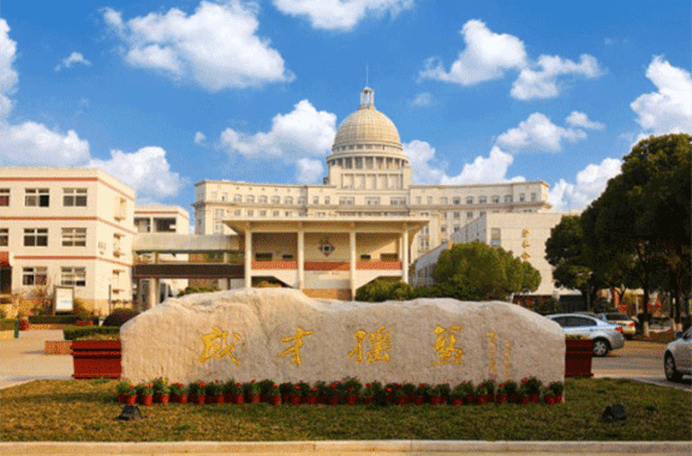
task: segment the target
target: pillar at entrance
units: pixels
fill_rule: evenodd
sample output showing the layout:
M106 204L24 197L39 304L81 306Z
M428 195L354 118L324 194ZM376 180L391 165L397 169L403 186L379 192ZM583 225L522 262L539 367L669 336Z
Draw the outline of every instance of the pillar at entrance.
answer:
M249 227L245 232L245 237L244 241L245 243L244 266L244 284L245 288L251 288L252 284L252 233Z
M305 287L304 260L304 231L300 225L297 235L297 263L298 275L298 289L301 290Z
M405 284L409 282L408 274L409 252L409 236L408 227L404 224L403 236L402 249L402 280Z
M355 300L356 288L356 232L353 230L349 232L350 265L350 282L351 296L351 300Z

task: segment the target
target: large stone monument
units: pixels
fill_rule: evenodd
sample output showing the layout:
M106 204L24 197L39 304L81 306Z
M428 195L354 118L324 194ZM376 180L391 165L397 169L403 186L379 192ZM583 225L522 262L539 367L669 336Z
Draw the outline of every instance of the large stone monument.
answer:
M223 380L233 378L240 382L268 378L277 381L334 381L350 376L357 377L363 381L448 383L455 384L463 380L478 382L490 378L501 381L535 376L545 383L564 380L565 334L557 324L519 306L503 302L462 302L451 299L420 299L404 302L369 303L311 299L295 289L244 289L224 292L189 295L179 299L171 299L127 322L121 329L122 353L122 377L136 382L165 377L172 381Z

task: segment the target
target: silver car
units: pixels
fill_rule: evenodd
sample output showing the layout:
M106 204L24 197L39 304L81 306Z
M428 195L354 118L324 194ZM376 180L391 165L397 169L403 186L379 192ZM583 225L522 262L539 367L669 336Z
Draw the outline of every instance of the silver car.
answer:
M580 314L557 314L546 316L560 325L564 330L567 335L575 335L584 336L594 341L594 355L601 357L607 355L610 351L624 347L624 338L621 326L608 323L598 318L592 316Z
M621 326L623 330L623 334L626 339L631 340L636 333L636 325L635 321L626 314L614 313L602 313L597 315L597 317L609 323L614 324Z
M681 381L683 374L692 375L692 327L684 333L676 333L677 339L667 345L664 356L664 369L666 377L669 381Z

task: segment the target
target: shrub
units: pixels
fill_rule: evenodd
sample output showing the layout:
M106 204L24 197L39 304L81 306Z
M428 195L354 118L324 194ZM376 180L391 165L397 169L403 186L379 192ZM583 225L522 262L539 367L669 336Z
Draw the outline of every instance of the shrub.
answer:
M29 322L33 324L74 324L78 321L78 317L75 315L38 315L29 317Z
M197 287L189 286L179 293L177 297L179 298L186 295L191 294L202 293L206 293L219 291L219 288L215 286L206 286Z
M382 302L388 300L410 300L414 295L414 288L410 285L402 282L385 280L378 279L365 285L357 290L356 295L356 300L360 301L377 302Z
M15 320L13 319L2 319L4 320L0 320L0 330L4 331L7 330L13 330L15 325Z
M104 326L88 326L80 327L72 326L63 329L64 337L65 340L74 340L99 334L110 334L119 335L120 327Z
M103 323L103 326L120 327L129 320L137 316L139 312L129 309L115 309L111 314L107 316Z

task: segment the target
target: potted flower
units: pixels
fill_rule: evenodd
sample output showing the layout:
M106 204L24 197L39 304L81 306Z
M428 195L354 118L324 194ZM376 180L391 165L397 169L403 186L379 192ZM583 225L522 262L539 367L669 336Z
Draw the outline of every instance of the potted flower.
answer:
M236 403L236 399L234 396L236 387L235 386L236 383L234 379L230 379L223 384L224 403Z
M154 398L156 403L164 404L164 405L169 403L170 394L171 390L168 384L167 379L162 378L158 378L153 381L154 391Z
M518 396L518 403L525 405L529 403L530 399L529 400L528 383L528 379L524 378L525 379L522 379L517 392Z
M293 385L293 390L291 394L289 396L289 400L291 405L299 405L301 401L301 388L299 383Z
M489 401L489 393L488 386L484 383L480 383L476 388L475 394L476 396L476 405L483 405Z
M290 396L294 393L295 389L294 388L294 384L291 382L284 382L279 385L280 394L282 397L282 402L287 404L290 403Z
M341 400L340 391L339 389L340 383L336 382L332 382L326 392L327 400L327 404L332 405L336 405L340 404Z
M150 381L150 383L144 384L141 390L141 404L144 406L151 406L153 402L153 398L154 390L153 385Z
M206 393L210 400L207 402L211 403L224 404L224 383L220 382L217 378L215 381L208 384L206 389Z
M298 386L296 393L299 399L299 403L306 403L307 401L308 393L310 390L310 385L306 382L300 382L295 386Z
M436 387L440 397L441 397L441 403L445 404L449 402L449 398L451 393L451 389L449 384L447 383L441 383L443 384L438 384Z
M170 385L172 395L171 398L172 402L177 403L183 404L187 404L188 400L188 388L182 383L178 382Z
M559 404L563 402L564 385L561 381L557 381L549 384L549 388L551 392L554 397L554 403Z
M355 405L359 402L360 396L362 389L362 385L360 381L356 378L347 378L343 385L344 387L345 401L347 405Z
M268 402L268 400L269 390L272 389L273 384L274 384L273 380L265 379L259 382L258 381L261 398L261 402Z
M414 402L415 396L416 385L412 383L404 383L402 387L406 396L407 400L407 402Z
M189 384L190 397L190 401L198 405L204 405L206 398L206 382L200 380L200 381Z
M466 394L465 392L464 383L462 382L457 385L451 390L450 394L451 400L451 404L455 406L459 406L464 405L464 398Z
M126 402L126 398L131 385L129 381L121 381L117 383L116 387L116 391L118 395L118 399L119 403L124 403Z
M279 385L275 384L272 384L269 390L267 390L267 395L268 401L271 405L275 405L276 406L281 405L282 401L281 400L281 396L280 392Z
M462 388L464 395L465 404L470 405L475 403L475 387L471 381L466 381L462 383Z
M307 404L313 405L317 404L317 398L318 390L317 386L311 386L306 393L305 400Z
M246 396L248 403L254 404L259 403L261 399L259 389L259 384L253 379L249 382L244 383L243 388L244 393Z
M496 385L495 381L491 379L487 379L483 381L488 391L488 402L495 402L495 399Z
M431 396L432 390L431 386L426 383L419 383L419 385L415 388L414 393L414 403L417 405L421 405Z
M541 381L535 377L530 377L527 382L527 392L529 395L531 402L536 403L540 403L540 394L543 386Z
M231 394L232 403L237 404L235 405L240 405L244 404L244 398L243 385L239 382L235 382L232 386L228 387Z
M503 404L507 402L508 402L508 394L507 385L504 383L500 383L498 386L496 395L495 396L495 402L498 404Z
M125 401L126 405L128 405L132 406L136 405L138 392L135 386L130 384L128 390L126 390L125 395L126 393Z
M518 387L517 383L511 380L508 380L504 382L506 392L508 396L508 403L518 403Z
M317 381L314 386L317 388L317 404L324 404L327 402L327 398L329 394L330 386L325 383L327 382L321 381Z

